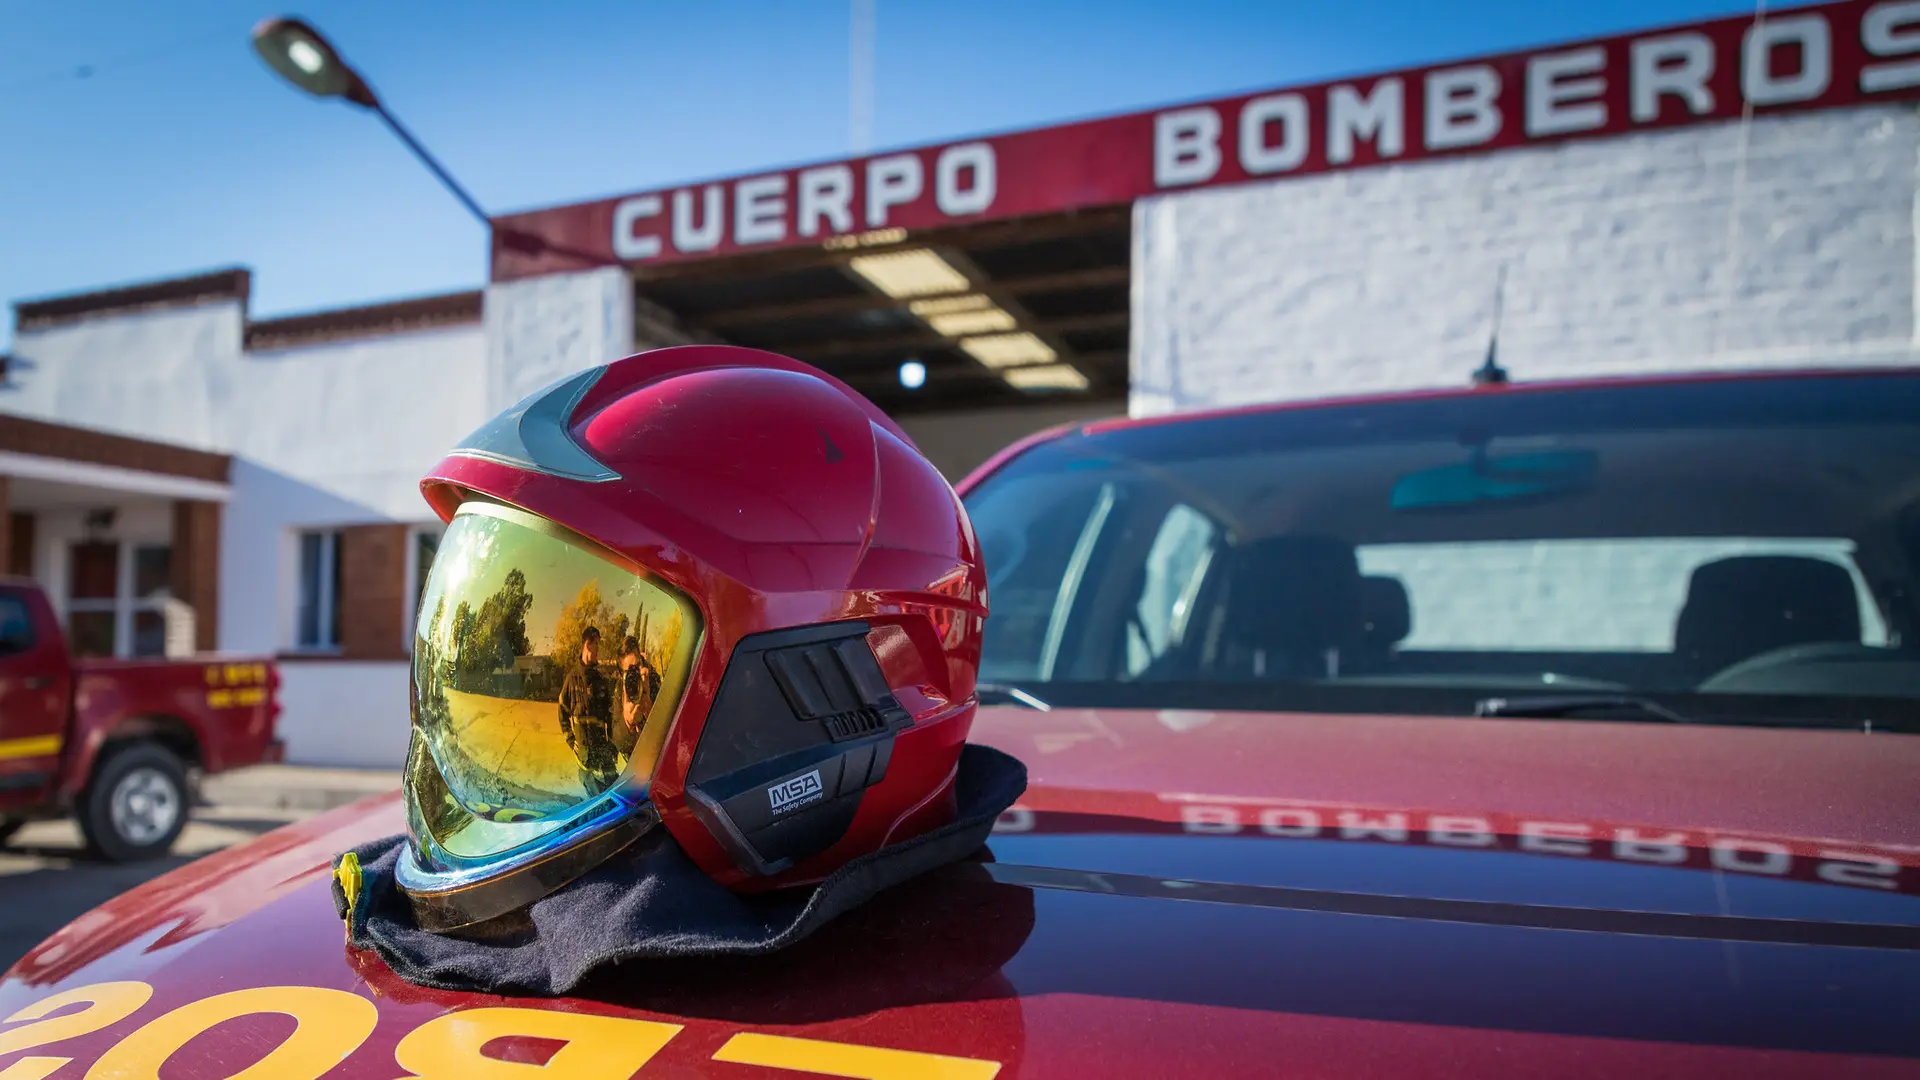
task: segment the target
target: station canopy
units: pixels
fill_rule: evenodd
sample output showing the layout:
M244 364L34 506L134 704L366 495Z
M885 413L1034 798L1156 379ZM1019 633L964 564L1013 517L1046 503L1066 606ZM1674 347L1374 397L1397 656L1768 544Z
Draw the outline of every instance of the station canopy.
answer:
M1906 0L1839 0L1780 13L1744 15L1249 94L523 212L494 218L492 278L495 282L609 266L626 266L636 291L638 317L676 324L697 338L771 349L818 364L897 413L1051 400L1123 397L1128 392L1134 201L1207 188L1502 151L1795 111L1868 105L1920 98L1920 13ZM1155 232L1154 243L1174 251L1180 239Z
M636 270L638 297L666 309L686 328L708 338L787 354L832 372L893 413L1015 404L1059 398L1124 398L1127 389L1130 237L1128 209L1123 207L1019 221L963 225L906 236L904 230L860 234L861 247L773 252ZM902 365L919 363L924 383L903 386Z

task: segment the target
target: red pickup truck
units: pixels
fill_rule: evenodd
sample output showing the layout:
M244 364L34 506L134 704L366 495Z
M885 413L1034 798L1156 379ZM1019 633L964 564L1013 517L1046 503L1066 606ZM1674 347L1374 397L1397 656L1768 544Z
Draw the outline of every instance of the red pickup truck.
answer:
M73 659L56 616L44 593L32 581L0 578L0 841L34 818L74 814L92 852L115 862L155 857L168 851L186 824L197 776L280 758L284 749L276 737L278 671L267 658L211 657L183 660Z

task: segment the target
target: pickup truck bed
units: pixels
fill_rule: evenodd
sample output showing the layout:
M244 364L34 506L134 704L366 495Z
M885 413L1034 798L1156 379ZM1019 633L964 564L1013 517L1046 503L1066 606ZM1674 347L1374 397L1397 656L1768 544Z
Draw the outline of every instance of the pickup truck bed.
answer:
M276 735L278 671L268 657L204 656L182 659L76 659L69 654L64 634L47 598L32 581L0 580L0 838L32 818L74 814L96 853L119 860L163 855L184 826L196 776L282 758Z

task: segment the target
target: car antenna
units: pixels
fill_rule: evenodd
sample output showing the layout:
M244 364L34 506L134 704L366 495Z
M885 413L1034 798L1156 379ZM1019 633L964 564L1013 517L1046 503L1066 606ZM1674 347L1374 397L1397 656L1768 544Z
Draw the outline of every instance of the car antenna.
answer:
M1497 340L1503 312L1503 301L1507 264L1503 261L1498 270L1489 343L1485 359L1481 367L1472 372L1471 381L1474 386L1503 385L1509 382L1508 372L1497 363Z

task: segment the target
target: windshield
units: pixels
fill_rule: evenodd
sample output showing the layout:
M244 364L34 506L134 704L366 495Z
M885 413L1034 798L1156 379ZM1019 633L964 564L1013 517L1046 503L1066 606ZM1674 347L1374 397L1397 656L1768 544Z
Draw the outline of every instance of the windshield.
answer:
M1524 389L1253 412L1082 432L1029 449L973 488L965 499L988 560L990 607L981 677L990 694L1016 690L1048 704L1317 711L1596 716L1920 730L1920 638L1914 572L1920 557L1920 376L1831 375Z

